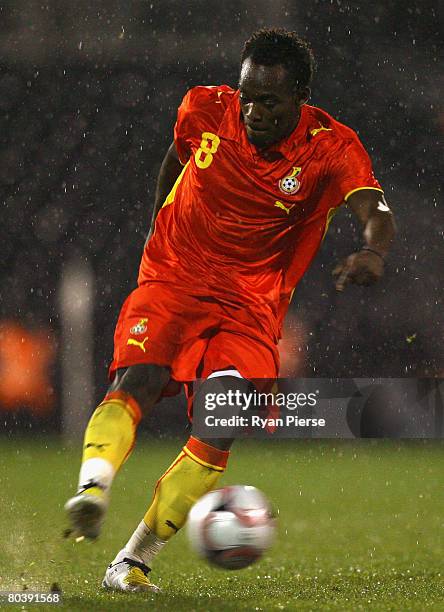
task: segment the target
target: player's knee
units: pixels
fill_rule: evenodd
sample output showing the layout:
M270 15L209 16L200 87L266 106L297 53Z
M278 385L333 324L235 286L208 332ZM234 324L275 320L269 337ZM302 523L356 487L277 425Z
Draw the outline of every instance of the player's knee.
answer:
M168 382L170 377L170 373L168 368L152 364L137 364L127 368L122 372L118 372L112 388L113 392L118 390L128 392L139 404L144 412L148 412L161 395L162 392Z

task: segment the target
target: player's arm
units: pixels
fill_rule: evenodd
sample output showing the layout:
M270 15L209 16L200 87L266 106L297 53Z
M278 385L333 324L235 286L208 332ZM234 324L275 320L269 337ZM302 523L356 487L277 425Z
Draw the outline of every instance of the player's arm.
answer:
M173 142L170 146L162 162L158 176L156 186L154 205L150 229L147 239L147 242L153 233L156 217L164 202L174 185L183 168L178 156L175 143Z
M349 256L334 269L333 274L337 276L336 287L337 291L343 291L346 285L350 283L361 285L371 285L380 279L384 272L384 260L387 255L396 232L393 214L387 205L381 192L371 189L362 189L350 195L347 201L348 205L360 222L363 232L363 246L361 250Z

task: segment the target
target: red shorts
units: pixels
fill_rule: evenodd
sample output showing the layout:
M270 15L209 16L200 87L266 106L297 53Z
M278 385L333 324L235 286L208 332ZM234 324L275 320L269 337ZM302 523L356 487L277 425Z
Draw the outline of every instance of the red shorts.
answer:
M174 381L185 382L208 377L212 372L227 369L236 369L245 379L260 378L277 378L279 366L279 356L277 346L270 337L266 336L248 309L221 303L212 298L187 295L165 283L153 283L140 286L131 293L122 307L117 324L114 339L114 358L109 370L111 380L117 369L143 363L167 366Z

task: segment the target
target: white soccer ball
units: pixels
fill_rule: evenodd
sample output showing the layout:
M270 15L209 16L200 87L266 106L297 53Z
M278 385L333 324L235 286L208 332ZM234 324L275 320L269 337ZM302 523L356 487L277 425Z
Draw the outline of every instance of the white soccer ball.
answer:
M276 522L270 505L263 493L253 486L236 485L222 488L210 492L197 501L191 510L188 518L187 531L191 545L198 554L214 565L227 569L238 569L246 567L259 559L265 551L269 549L274 539L276 527Z

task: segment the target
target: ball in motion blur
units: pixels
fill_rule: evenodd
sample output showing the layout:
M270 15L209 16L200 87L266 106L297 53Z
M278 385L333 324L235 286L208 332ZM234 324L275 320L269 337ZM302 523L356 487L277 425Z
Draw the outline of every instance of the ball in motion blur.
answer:
M191 510L188 518L187 529L189 539L192 546L197 553L211 563L226 569L240 569L248 566L258 560L271 545L274 539L276 527L276 523L271 506L263 493L253 486L236 485L222 488L210 492L198 500Z

